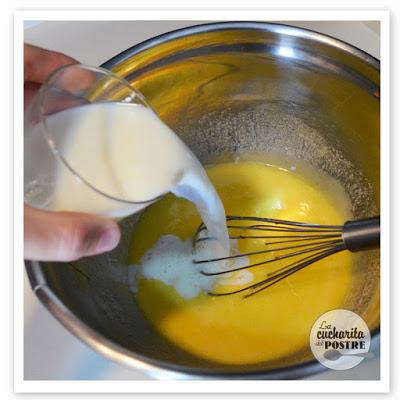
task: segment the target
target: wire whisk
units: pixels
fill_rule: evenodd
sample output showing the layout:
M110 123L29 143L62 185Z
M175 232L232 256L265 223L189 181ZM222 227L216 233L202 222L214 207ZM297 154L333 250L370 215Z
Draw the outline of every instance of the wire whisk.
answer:
M347 222L343 225L324 225L257 217L235 216L227 216L226 220L230 239L239 240L260 240L265 249L239 254L234 254L226 257L192 260L196 264L203 264L220 263L225 267L228 261L245 257L258 256L265 256L265 259L247 265L230 268L219 268L215 271L201 270L202 274L208 276L216 276L258 267L272 265L283 260L288 261L288 264L271 272L267 273L266 278L236 290L225 292L209 292L208 294L214 296L222 296L231 295L242 292L247 292L244 297L248 297L260 292L318 261L337 253L346 250L354 252L370 249L379 248L380 244L380 217L371 218ZM197 230L193 239L194 247L201 242L214 239L204 235L207 231L203 222Z

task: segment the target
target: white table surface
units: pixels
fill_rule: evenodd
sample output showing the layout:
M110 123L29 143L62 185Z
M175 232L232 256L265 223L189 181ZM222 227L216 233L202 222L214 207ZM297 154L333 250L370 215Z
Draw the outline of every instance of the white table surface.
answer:
M24 378L35 380L84 380L99 379L122 380L149 379L141 371L125 367L109 360L95 352L77 339L59 324L42 305L32 292L25 276L24 305L25 314L24 347ZM200 23L203 21L75 21L50 22L25 21L25 42L66 53L80 61L92 65L99 65L120 52L144 40L168 31ZM376 57L379 58L379 22L354 22L336 21L326 22L310 21L308 22L290 22L290 24L310 29L336 37L354 45ZM310 379L379 379L379 346L376 342L372 350L377 358L370 360L365 360L357 367L347 371L330 371L307 378Z

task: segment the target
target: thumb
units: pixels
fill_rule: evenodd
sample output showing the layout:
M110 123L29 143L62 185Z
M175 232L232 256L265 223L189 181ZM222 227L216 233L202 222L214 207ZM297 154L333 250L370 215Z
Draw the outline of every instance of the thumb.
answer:
M38 209L25 205L24 210L24 257L31 260L52 261L70 261L78 259L82 257L101 253L112 250L118 244L120 237L120 231L118 225L113 221L87 214L71 212L51 212Z

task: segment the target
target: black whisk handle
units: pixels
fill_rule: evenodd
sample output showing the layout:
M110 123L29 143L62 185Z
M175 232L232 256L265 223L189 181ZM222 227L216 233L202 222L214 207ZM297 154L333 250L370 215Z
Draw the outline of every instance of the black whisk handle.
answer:
M345 245L348 250L352 252L355 252L363 250L379 248L380 246L380 216L371 218L353 221L349 221L344 224L342 237Z

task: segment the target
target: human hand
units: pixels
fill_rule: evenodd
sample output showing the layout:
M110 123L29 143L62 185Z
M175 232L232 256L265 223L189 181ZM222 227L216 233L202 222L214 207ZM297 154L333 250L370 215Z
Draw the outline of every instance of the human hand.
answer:
M71 261L79 258L112 250L118 244L120 237L120 231L118 226L114 221L83 213L61 212L52 212L36 209L25 204L24 209L24 257L31 260L54 261ZM26 108L41 85L52 72L59 67L78 62L63 54L43 49L27 44L24 47L24 104Z
M78 259L82 257L101 253L112 250L118 244L120 237L120 233L118 225L113 221L88 214L71 212L51 212L38 209L25 205L24 208L24 252L25 258L32 260L51 261L70 261Z

